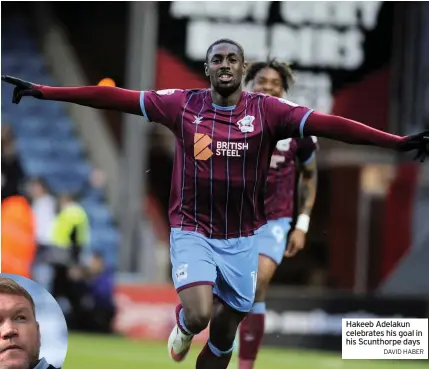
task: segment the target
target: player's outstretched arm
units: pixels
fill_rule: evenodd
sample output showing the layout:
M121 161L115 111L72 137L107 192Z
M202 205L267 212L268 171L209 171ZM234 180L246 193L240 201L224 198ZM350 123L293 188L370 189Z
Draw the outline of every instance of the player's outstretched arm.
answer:
M115 87L101 86L65 87L54 87L39 85L10 76L2 75L1 80L15 86L12 98L12 103L18 104L23 96L31 96L39 99L68 102L99 109L114 110L137 115L142 115L140 104L140 91L128 90Z
M324 114L317 112L313 112L307 119L303 128L304 135L310 135L332 139L352 144L363 145L370 145L393 149L399 151L406 151L417 150L416 159L424 160L429 154L429 131L410 136L399 136L387 133L373 128L356 121L337 116Z

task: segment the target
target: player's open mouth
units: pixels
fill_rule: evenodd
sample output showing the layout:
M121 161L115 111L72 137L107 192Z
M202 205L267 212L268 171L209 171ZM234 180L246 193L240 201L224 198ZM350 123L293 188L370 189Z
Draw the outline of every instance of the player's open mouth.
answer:
M232 81L233 77L232 75L228 74L222 74L219 76L219 80L223 82L228 82Z

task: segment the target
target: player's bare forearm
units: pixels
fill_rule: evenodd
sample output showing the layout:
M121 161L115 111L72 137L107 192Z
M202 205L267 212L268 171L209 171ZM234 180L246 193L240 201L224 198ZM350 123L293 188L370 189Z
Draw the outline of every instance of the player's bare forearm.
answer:
M351 144L362 145L370 145L399 150L402 143L406 138L381 131L368 126L362 123L338 116L324 114L317 112L313 112L309 117L304 127L304 135L312 135L336 140Z
M128 90L115 87L103 86L66 87L60 87L40 86L41 97L39 98L46 100L51 100L68 102L99 109L114 110L137 115L142 115L140 105L140 91Z
M302 204L300 210L300 214L305 214L310 216L316 199L317 187L317 170L316 157L308 163L303 165L301 169L301 177L299 189L300 196L302 200Z

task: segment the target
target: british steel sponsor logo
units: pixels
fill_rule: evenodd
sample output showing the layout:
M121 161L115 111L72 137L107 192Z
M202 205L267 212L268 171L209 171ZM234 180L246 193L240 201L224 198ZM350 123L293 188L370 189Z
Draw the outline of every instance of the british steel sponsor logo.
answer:
M194 156L196 160L206 160L210 159L213 155L213 153L208 146L212 143L212 140L208 135L200 133L195 133L194 138Z
M249 143L231 142L218 141L216 144L216 155L219 156L237 157L241 157L244 151L249 149Z
M241 142L232 142L218 141L213 145L216 149L214 154L210 147L212 143L212 139L208 135L201 133L194 133L194 158L197 160L207 160L211 158L215 154L216 156L241 157L243 152L249 149L249 144Z

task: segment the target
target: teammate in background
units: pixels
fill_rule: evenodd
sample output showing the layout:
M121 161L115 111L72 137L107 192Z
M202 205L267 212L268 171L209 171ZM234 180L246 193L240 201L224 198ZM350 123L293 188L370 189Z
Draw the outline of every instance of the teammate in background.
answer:
M210 320L210 338L197 358L196 369L226 369L231 358L235 336L239 323L252 308L256 287L258 256L256 242L266 223L264 208L264 190L272 151L279 140L294 137L314 136L331 138L348 143L374 145L398 151L417 150L418 157L424 158L429 152L427 133L404 137L388 134L348 119L322 114L282 99L242 91L242 80L246 67L243 48L233 40L221 39L209 46L206 56L205 73L210 78L211 88L198 90L136 91L107 86L55 87L37 85L9 76L2 76L2 80L15 85L12 102L18 104L23 96L32 96L40 99L70 102L101 109L110 109L143 116L149 121L161 123L170 129L176 136L175 157L170 201L171 255L173 280L181 301L176 310L177 323L170 335L168 345L170 355L176 361L183 361L190 348L193 337L207 327Z
M240 324L239 369L252 369L264 334L265 314L265 299L268 286L277 268L284 256L291 257L304 248L312 209L316 198L317 182L317 171L315 153L317 149L317 138L312 136L303 138L288 138L278 142L271 157L265 199L265 211L268 222L264 232L260 236L258 240L259 259L257 283L254 305L248 315ZM293 81L292 71L288 65L274 60L270 60L266 62L256 62L249 66L245 78L245 85L249 91L262 93L283 99ZM298 163L301 175L299 189L303 203L300 209L297 223L294 230L290 233L287 249L286 243L294 212L294 200L296 181L296 167Z

